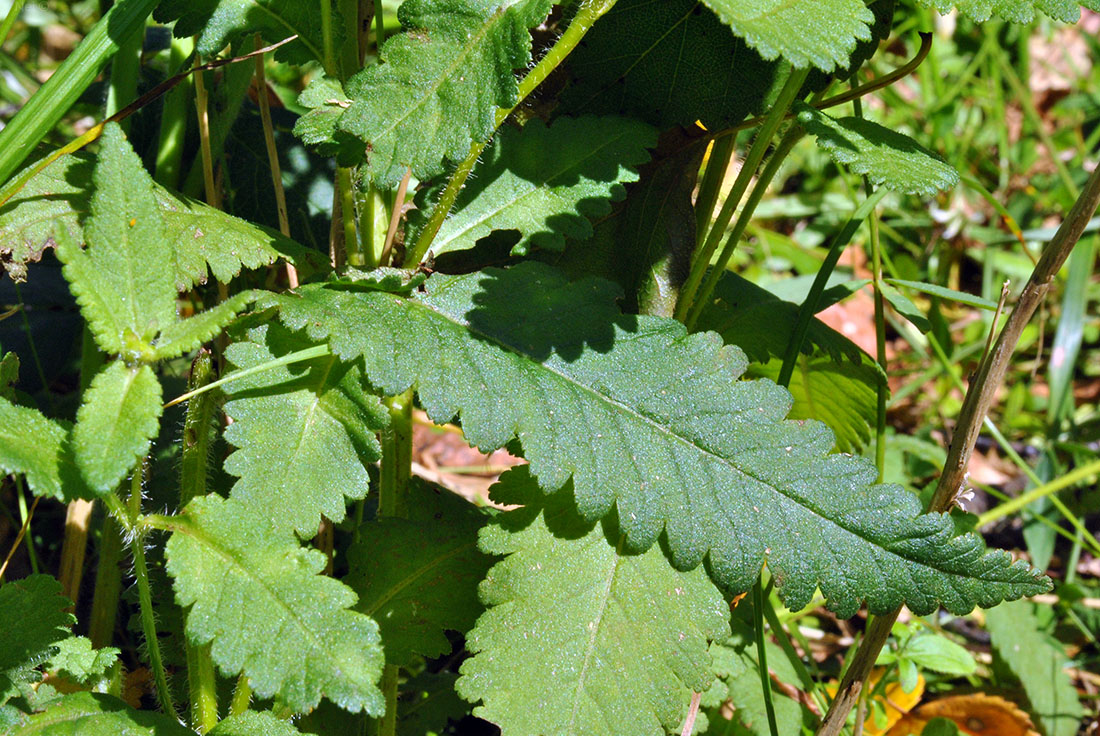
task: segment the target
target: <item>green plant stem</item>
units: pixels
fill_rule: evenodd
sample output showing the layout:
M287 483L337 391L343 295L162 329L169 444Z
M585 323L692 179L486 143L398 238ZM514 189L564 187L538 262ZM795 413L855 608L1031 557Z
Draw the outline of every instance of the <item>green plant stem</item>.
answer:
M980 527L1009 515L1014 514L1038 499L1049 496L1063 489L1071 487L1096 474L1100 474L1100 460L1076 468L1062 476L1047 483L1038 486L994 508L979 516L977 524Z
M512 107L498 109L495 116L494 131L529 94L556 69L581 41L596 21L610 10L617 0L589 0L581 4L567 29L520 83L516 102ZM403 265L407 268L418 266L427 254L430 246L454 204L461 189L487 144L488 140L474 143L467 157L461 162L453 173L415 244L407 253Z
M685 323L689 331L693 329L699 317L708 304L712 295L728 265L737 246L765 193L792 149L805 134L799 126L791 126L773 152L760 175L757 179L720 254L695 297Z
M884 375L887 375L885 302L882 286L882 253L877 210L873 210L869 216L871 257L872 263L872 285L876 334L876 360ZM878 473L878 482L882 482L885 470L886 436L886 411L888 396L888 386L886 381L879 381L876 386L876 407L875 460ZM864 175L863 180L865 196L869 197L873 195L873 187L868 177ZM853 103L856 116L863 118L862 103L857 99Z
M825 260L818 271L810 290L799 311L795 329L789 342L777 380L779 384L785 386L789 384L801 348L827 283L844 249L855 235L861 225L889 191L881 187L864 200L849 219L842 230L834 237Z
M184 423L180 468L180 509L184 508L191 499L205 494L214 414L216 403L214 394L204 392L189 403ZM209 644L200 646L185 642L190 703L191 726L202 734L214 728L218 721L216 677ZM189 388L195 390L211 383L214 372L214 360L211 352L203 348L193 362Z
M340 211L344 250L347 264L354 267L361 268L365 266L366 262L357 232L356 224L354 186L352 178L352 169L339 166L336 173L337 192L341 203Z
M144 26L124 39L111 63L110 78L104 113L106 118L113 116L136 98L137 94L141 55L144 39ZM118 122L125 133L129 134L129 117Z
M725 177L736 149L736 137L727 135L712 142L705 171L701 180L695 204L697 243L696 249L701 246L709 227Z
M11 122L0 131L0 181L6 181L34 150L36 146L57 123L77 99L94 80L126 40L143 27L147 18L160 0L119 0L96 24L58 69L28 101Z
M88 635L93 647L98 649L111 644L116 623L122 579L120 565L123 547L122 528L114 517L109 514L104 517L101 532L96 579L89 621Z
M166 94L163 103L155 166L155 180L164 186L175 189L179 187L182 170L184 147L189 117L188 113L190 101L194 92L193 82L189 78L182 81ZM181 71L194 50L194 41L190 37L172 38L169 54L169 72L176 73Z
M0 27L0 46L6 41L15 23L18 19L25 4L26 0L14 0Z
M378 515L403 518L407 516L407 489L411 474L412 450L412 390L384 400L390 419L389 426L381 432L382 456L380 475Z
M947 462L929 506L929 512L946 512L953 503L962 482L979 432L1003 380L1013 351L1024 329L1048 291L1051 283L1077 242L1100 202L1100 167L1090 175L1084 189L1043 253L1006 324L980 368L966 395L949 451ZM897 618L900 608L889 614L875 618L838 687L837 695L818 731L818 736L834 736L839 733Z
M319 5L323 44L322 53L322 62L326 76L335 79L340 79L339 66L337 62L332 13L332 0L317 0Z
M20 523L28 545L26 545L29 563L34 574L38 574L40 570L37 555L34 548L33 537L31 530L31 522L32 516L26 502L25 490L21 479L19 479L16 487L20 516Z
M158 699L164 713L176 718L158 639L147 563L144 548L144 535L139 529L139 522L141 514L141 499L144 462L134 472L131 482L131 490L128 513L132 535L131 549L134 559L134 569L139 595L140 618L151 668L153 672Z
M696 293L704 277L720 241L768 149L774 136L798 94L809 72L809 68L792 71L771 109L767 115L743 163L730 192L703 245L695 254L690 272L681 290L675 314L676 320L685 321L696 298Z
M346 30L343 43L340 48L339 63L342 82L354 74L360 68L360 20L359 16L360 4L359 0L338 0L340 12L340 16Z
M758 673L760 678L768 723L771 736L778 736L778 730L771 687L770 673L767 663L763 610L765 603L762 583L759 576L753 585L752 592L755 641L758 658Z
M240 715L248 710L251 700L252 691L247 676L243 675L239 676L230 704L229 711L230 716Z
M389 415L390 423L381 433L382 454L379 489L378 516L406 518L407 514L408 483L411 477L413 420L412 421L413 392L410 388L406 393L384 399ZM397 720L397 698L399 666L387 663L384 668L381 686L386 700L385 712L379 721L377 732L379 736L395 736Z

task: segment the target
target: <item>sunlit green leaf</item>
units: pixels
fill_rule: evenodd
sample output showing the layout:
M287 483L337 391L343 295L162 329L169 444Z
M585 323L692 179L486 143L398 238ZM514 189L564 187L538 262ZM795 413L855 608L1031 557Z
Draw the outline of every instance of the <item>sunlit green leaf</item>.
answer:
M338 581L321 573L327 561L321 552L301 548L290 531L258 509L214 495L194 499L179 518L173 519L173 533L166 547L168 573L174 577L177 602L188 610L186 628L188 639L195 645L211 644L211 657L228 677L244 672L258 697L276 697L297 712L315 707L323 695L353 713L365 709L370 715L381 715L385 701L376 684L382 673L383 657L377 626L370 618L347 609L355 602L355 593Z
M130 368L122 360L116 360L99 372L84 395L84 401L77 413L77 422L72 433L73 452L76 463L88 484L99 493L112 491L134 466L137 460L148 452L151 440L158 433L162 399L161 384L148 364Z
M781 56L796 67L815 66L828 72L839 66L847 66L849 57L855 49L857 41L871 39L870 25L875 19L862 0L749 0L704 0L705 4L767 60Z
M0 471L5 474L24 475L29 488L35 495L51 497L60 501L68 501L78 497L90 497L94 494L85 484L71 452L68 428L47 418L35 409L16 405L0 397Z
M1079 20L1082 6L1100 13L1100 1L1096 0L920 0L922 4L933 7L942 14L948 13L954 8L977 21L985 21L994 15L1016 23L1029 23L1035 18L1037 11L1063 22L1074 23Z
M873 183L899 192L931 196L940 191L953 188L959 181L958 172L940 157L904 134L859 117L833 118L805 104L796 103L798 120L806 130L817 138L819 144L837 162L846 166L854 173L868 176Z
M948 516L922 514L917 498L897 486L873 485L877 470L864 459L828 453L835 442L832 433L819 423L782 421L790 406L789 393L767 381L737 381L747 365L743 353L711 333L688 335L675 320L619 315L613 286L596 278L569 282L545 264L523 263L506 271L494 269L463 276L433 275L410 299L379 293L350 293L322 286L302 289L294 297L271 297L289 326L306 329L315 339L329 339L334 351L348 360L362 357L369 380L392 396L414 387L424 408L436 422L460 418L467 438L483 450L499 448L516 435L542 488L551 493L572 478L580 511L588 519L602 518L616 508L628 550L648 550L665 531L674 565L687 570L708 559L708 570L729 592L747 591L766 560L789 607L802 607L819 586L834 610L850 616L864 599L876 613L906 603L913 611L928 612L940 604L957 612L1048 589L1050 581L1002 551L987 554L979 536L957 536Z
M43 712L21 718L22 722L6 733L11 736L193 736L194 732L181 725L174 717L147 710L136 710L117 698L110 695L87 692L76 692L51 702Z
M481 590L488 609L466 641L474 657L463 664L457 692L471 702L482 701L473 714L499 725L504 733L529 734L659 736L682 724L692 692L705 690L712 679L708 643L728 634L728 606L701 568L687 573L673 569L658 546L641 555L623 554L615 523L600 524L580 518L567 491L544 498L525 468L506 473L493 497L503 502L534 504L504 516L483 532L481 546L488 553L508 556L490 570ZM538 694L539 707L531 707L532 692Z
M623 183L637 180L636 166L650 158L646 149L656 144L656 133L645 124L627 118L585 117L576 119L559 117L549 128L536 118L519 130L504 129L483 156L456 202L455 211L445 222L431 245L434 254L470 247L493 230L517 230L521 236L511 253L524 254L534 247L561 251L567 237L580 241L592 236L591 219L610 213L610 202L624 198Z
M465 159L473 142L486 140L494 129L496 109L512 107L519 98L515 70L525 68L530 60L531 39L528 29L544 20L551 6L550 0L408 0L399 6L398 16L405 30L389 39L381 50L381 63L365 69L346 82L347 102L337 100L339 109L345 108L336 126L367 143L369 172L375 183L386 188L397 184L408 167L417 179L427 179L444 171L445 162ZM318 127L310 118L318 113L330 119L338 111L322 100L322 106L302 119L299 129L316 139L331 120Z
M62 593L61 584L49 575L33 575L23 579L6 582L0 589L0 619L5 622L0 628L0 705L36 679L34 668L48 660L58 643L69 636L76 619L68 610L72 604Z
M305 362L271 368L227 384L226 413L233 419L224 436L237 450L225 460L225 471L240 478L231 491L232 497L269 515L280 528L293 529L308 537L315 534L322 514L337 523L345 517L345 498L364 498L369 488L368 464L378 460L382 451L374 433L386 425L387 416L378 398L365 389L361 367L330 355ZM257 327L227 349L226 357L236 369L257 367L313 344L277 325Z

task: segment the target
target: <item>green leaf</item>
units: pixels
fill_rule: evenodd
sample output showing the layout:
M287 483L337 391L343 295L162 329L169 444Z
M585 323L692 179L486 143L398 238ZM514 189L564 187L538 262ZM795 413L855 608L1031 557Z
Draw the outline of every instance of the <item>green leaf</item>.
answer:
M17 353L12 352L6 352L0 360L0 399L8 401L14 401L16 393L14 386L18 382L20 363Z
M482 532L482 550L507 557L491 569L480 591L488 609L466 641L473 658L463 663L456 690L469 702L482 701L473 714L500 726L505 734L663 735L682 724L691 692L706 690L712 679L708 642L728 635L728 605L703 571L681 572L673 569L657 545L641 555L623 554L619 548L620 535L613 522L601 524L581 519L567 490L544 498L525 467L505 473L493 499L531 505L502 516ZM538 707L532 707L532 693L538 693Z
M226 412L234 421L225 431L225 440L238 449L225 460L224 469L239 479L231 491L232 497L270 516L279 528L296 530L306 538L315 534L322 514L338 523L346 514L345 497L360 499L366 495L370 483L367 466L381 458L381 449L375 434L389 419L378 398L365 389L361 366L330 355L305 362L275 367L227 384ZM247 340L234 343L226 351L227 360L238 370L256 367L313 345L276 324L257 327L247 333Z
M564 94L559 112L570 114L618 114L636 117L663 129L678 125L689 126L699 120L710 130L725 129L764 109L782 86L789 72L780 63L764 61L698 0L620 0L594 26L567 61L574 83Z
M865 119L856 117L833 118L803 103L796 103L794 107L800 124L818 140L818 144L838 163L846 166L854 173L867 176L877 186L885 186L898 192L931 196L940 191L951 189L958 183L959 173L940 157L919 144L910 137Z
M515 70L525 68L531 60L531 39L528 29L541 23L551 8L551 0L405 0L398 9L398 17L406 31L387 40L380 52L382 63L363 70L348 81L345 88L350 102L338 121L338 127L367 143L369 175L379 187L389 188L397 184L410 166L414 177L423 180L444 172L445 162L465 159L473 142L487 140L495 127L495 109L512 107L519 99ZM318 127L309 113L303 117L300 130L314 136L331 122ZM327 118L336 112L330 104L320 108Z
M172 279L172 260L153 193L152 181L116 123L105 127L98 161L94 171L94 192L84 231L88 246L83 251L75 240L62 238L57 254L65 264L64 273L99 346L107 353L118 354L134 349L135 342L150 343L159 331L176 321L176 293Z
M8 732L9 736L192 736L194 732L180 725L174 718L156 712L135 710L117 698L109 695L89 692L78 692L63 697L50 703L43 712L23 718L16 728Z
M884 281L895 286L903 286L933 296L991 311L995 311L997 307L997 302L974 295L950 289L932 283L888 278Z
M299 547L291 533L271 515L237 501L212 495L193 500L180 517L172 518L173 533L166 546L168 573L174 577L177 603L188 610L186 625L187 638L197 647L211 642L211 657L228 677L243 672L260 698L276 697L297 713L314 708L323 695L350 712L365 710L376 717L384 710L384 699L376 684L384 665L377 625L367 617L349 610L355 601L355 594L340 582L322 574L327 559L319 551Z
M318 269L320 255L306 249L275 231L242 220L153 184L153 193L162 222L164 241L174 254L174 264L170 269L177 291L185 291L208 280L208 271L220 282L227 283L244 268L256 268L268 265L283 257L305 268ZM26 263L39 260L45 250L60 241L84 242L83 224L90 209L94 158L74 153L61 157L36 176L0 210L0 263L17 281L23 278Z
M417 481L410 484L409 519L384 517L360 527L360 540L347 551L350 572L344 580L360 597L355 608L378 622L388 663L406 665L415 654L430 658L448 653L452 646L443 633L450 629L464 634L471 629L482 610L477 593L478 584L494 561L477 550L477 533L486 521L486 515L463 499L447 491Z
M420 286L427 278L427 273L417 270L409 270L382 266L369 271L364 271L353 268L346 269L335 281L353 289L380 291L392 293L407 293Z
M934 634L926 634L912 638L905 646L902 656L922 668L949 675L966 676L973 674L978 665L968 650L943 636Z
M57 650L50 660L48 669L61 674L80 684L84 684L103 678L119 663L120 650L114 647L105 647L93 650L91 641L85 636L73 636L59 642Z
M576 119L559 117L549 128L536 118L520 129L505 128L486 152L457 200L454 213L446 220L431 246L434 254L473 247L476 241L495 230L518 230L521 239L512 249L512 255L524 255L534 247L562 251L566 237L582 241L592 236L591 219L610 213L610 203L626 196L622 184L638 180L637 165L650 159L647 149L656 145L656 132L646 124L631 119L611 117L586 117Z
M221 721L209 732L209 736L297 736L300 732L288 721L277 718L269 712L247 711L240 714L232 716Z
M825 423L834 432L837 449L846 452L858 451L869 443L877 415L877 386L882 380L880 367L867 355L861 362L837 361L822 353L816 352L811 355L799 355L788 389L794 399L787 419L815 419ZM765 363L750 365L745 373L749 376L777 381L783 360L773 359Z
M811 324L789 386L793 401L788 419L816 419L825 423L834 431L837 447L844 452L862 448L870 439L870 429L875 423L877 407L876 389L886 382L885 376L875 361L849 339L815 318ZM740 346L753 362L747 369L747 375L774 380L778 378L783 355L797 322L799 305L779 299L772 293L733 273L726 273L718 283L714 300L701 315L697 325L698 330L718 332L726 342Z
M424 409L437 422L459 417L468 440L483 450L499 448L517 435L540 485L550 493L573 479L580 511L588 519L603 517L616 507L630 551L649 549L664 530L675 567L689 570L707 559L712 576L730 593L748 590L766 560L790 609L802 608L820 587L832 609L847 617L865 600L876 614L906 603L914 612L927 613L941 604L956 613L1049 589L1049 580L1001 550L987 554L978 535L956 536L949 516L922 515L918 500L898 486L873 485L877 470L865 459L827 454L835 440L824 424L782 421L790 405L789 393L767 381L737 381L747 365L743 353L712 334L686 335L682 324L668 319L618 315L615 287L594 278L571 283L547 265L531 262L462 276L433 275L413 298L305 286L297 296L270 296L291 328L306 328L313 339L329 338L333 351L349 360L362 355L368 379L391 396L415 386Z
M1032 604L1024 601L1003 604L986 612L986 623L996 655L1021 682L1030 702L1030 710L1047 736L1072 736L1076 733L1084 712L1072 681L1065 668L1069 662L1060 644L1052 640L1042 632Z
M77 413L77 422L72 433L73 452L77 466L90 487L101 494L112 491L134 466L135 462L147 453L152 439L158 433L162 399L161 386L152 369L147 364L131 368L119 359L99 371L84 395L84 401Z
M846 67L858 41L871 39L870 24L874 23L874 17L861 0L832 0L823 3L818 0L703 0L714 12L765 59L771 60L781 56L797 68L813 65L825 71L832 71L836 66Z
M920 309L902 293L887 284L882 284L881 289L883 296L896 311L910 322L923 333L929 332L932 328L932 324Z
M174 32L175 37L197 36L196 51L203 56L212 56L221 52L226 46L240 42L248 34L259 32L267 43L273 43L297 34L298 40L280 50L281 58L299 63L310 60L324 62L324 44L320 10L317 3L304 2L300 0L164 0L154 12L154 17L160 24L175 21ZM331 3L334 39L337 49L346 27L353 25L351 20L343 21L338 11L339 3Z
M95 494L85 484L75 463L69 441L69 433L65 426L47 418L35 409L19 406L0 397L0 471L4 474L25 475L28 486L36 496L46 496L64 502L79 498L92 498Z
M35 677L32 671L51 656L59 642L70 636L70 630L77 619L67 611L73 604L62 593L61 584L49 575L33 575L23 579L6 582L0 589L0 620L6 622L0 628L0 705L5 702Z
M194 350L214 337L256 298L258 292L246 291L237 294L209 309L203 311L187 319L174 322L163 330L157 340L153 352L154 359L161 360L174 358Z
M396 732L404 736L436 736L444 731L450 719L459 720L470 711L470 706L461 699L455 691L455 685L458 675L447 671L436 673L425 671L412 678L403 686L399 708L399 720Z
M994 15L1016 23L1031 23L1038 11L1062 22L1075 23L1080 19L1080 10L1081 6L1100 13L1100 2L1096 0L1002 0L920 0L922 4L932 7L942 14L949 12L952 8L957 8L962 13L980 22L984 22Z

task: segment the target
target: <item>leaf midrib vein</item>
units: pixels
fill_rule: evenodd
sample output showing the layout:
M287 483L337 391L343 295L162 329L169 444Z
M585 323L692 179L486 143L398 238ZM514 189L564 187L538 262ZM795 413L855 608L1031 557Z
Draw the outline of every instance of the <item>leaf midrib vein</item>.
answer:
M600 393L570 376L523 353L515 347L502 342L496 337L477 330L471 325L422 301L410 301L410 304L438 317L507 352L540 367L570 385L574 386L595 398L597 402L603 403L648 425L660 435L670 437L708 458L755 481L822 520L870 546L907 563L923 566L949 576L972 580L958 572L942 569L927 560L913 559L863 536L814 508L787 494L783 489L737 465L733 461L700 446L634 409L611 397ZM616 502L621 494L615 493ZM718 504L724 508L726 504Z

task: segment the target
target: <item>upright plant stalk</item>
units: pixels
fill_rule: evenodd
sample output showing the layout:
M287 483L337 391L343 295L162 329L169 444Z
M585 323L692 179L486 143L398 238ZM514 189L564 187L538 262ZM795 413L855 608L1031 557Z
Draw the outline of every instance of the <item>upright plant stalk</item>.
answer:
M179 187L182 170L182 158L188 122L188 106L195 87L190 79L185 79L177 86L168 92L164 98L161 117L161 123L154 173L155 180L164 186L175 189ZM169 52L169 69L173 74L182 69L194 49L194 40L188 37L172 39Z
M383 400L389 412L389 425L381 433L382 456L379 488L378 517L407 517L408 484L411 477L412 451L412 422L413 392L410 388L405 393ZM385 697L385 711L377 726L377 736L395 736L397 720L397 697L399 670L397 665L387 663L384 668L381 686Z
M763 196L783 163L796 143L801 139L804 133L800 126L793 125L786 133L770 157L763 171L757 180L718 258L694 300L685 322L688 330L692 330L699 317L709 302L710 297L726 269L738 244Z
M685 321L695 300L696 294L719 243L767 150L774 136L802 87L809 72L808 68L792 71L762 125L744 161L732 188L703 245L695 255L690 272L681 290L675 316L680 321Z
M204 73L200 71L194 75L194 81L196 92L196 109L200 138L200 150L206 203L215 208L220 209L220 196L215 184L213 166L213 158L211 142L209 116L208 96L205 86ZM200 66L200 58L196 56L195 61L196 66Z
M0 27L0 46L7 40L12 28L19 17L25 4L26 0L14 0Z
M264 55L260 54L255 57L255 76L257 84L257 98L264 135L265 145L274 191L280 232L286 237L290 237L288 214L277 147L275 143L272 120L267 92ZM286 262L286 272L290 288L296 288L299 284L297 271L293 264ZM260 33L255 35L255 48L262 48Z
M885 299L882 287L882 258L877 209L869 214L871 256L872 258L872 282L876 336L876 360L885 375L887 368L885 345ZM885 381L880 380L876 386L876 431L875 460L878 473L878 482L882 482L884 476L886 441L885 433L887 396L888 388ZM873 187L868 177L864 175L863 180L866 197L873 196ZM862 118L862 102L858 98L854 103L855 115Z
M769 729L771 736L778 736L778 730L771 686L770 675L767 660L766 644L764 633L764 621L763 610L765 605L763 587L759 576L752 587L754 626L754 635L758 658L758 671L761 683Z
M529 94L556 69L581 41L597 20L609 11L615 4L616 0L590 0L581 4L565 32L520 83L516 104L509 108L496 110L494 131ZM430 246L454 204L461 189L487 144L487 140L474 143L467 157L458 165L415 244L408 252L403 265L407 267L414 267L424 259Z
M144 460L135 470L131 480L131 494L126 511L132 538L131 549L134 559L134 569L139 595L140 617L147 650L154 677L158 699L164 713L176 718L158 639L147 563L144 548L145 530L140 527L142 485L145 465Z
M217 403L213 392L198 394L188 405L182 438L180 488L180 506L181 510L194 498L205 494L214 414ZM195 646L185 640L190 706L191 726L204 735L218 723L218 711L215 670L211 655L211 645ZM214 364L211 352L203 348L193 362L188 389L195 390L210 384L214 377Z
M712 141L706 168L699 186L699 191L695 204L697 242L696 249L700 247L707 233L724 180L736 149L736 136L725 136Z
M89 623L88 635L93 647L98 649L111 644L117 619L122 579L121 563L123 545L122 528L113 516L106 514L102 525L95 585Z
M849 219L842 230L834 237L825 260L818 271L810 290L799 310L795 329L789 342L777 380L779 384L785 386L789 384L799 354L814 315L816 314L820 298L844 248L848 245L862 224L888 192L886 188L880 187L860 205Z
M966 395L949 451L947 462L929 506L930 512L944 512L949 510L962 483L980 429L1006 373L1012 354L1023 331L1046 294L1054 278L1076 244L1100 202L1100 167L1091 174L1081 195L1044 251L1006 324L980 368ZM878 617L873 621L842 679L835 699L818 731L818 736L834 736L840 732L897 618L900 608L890 614Z

